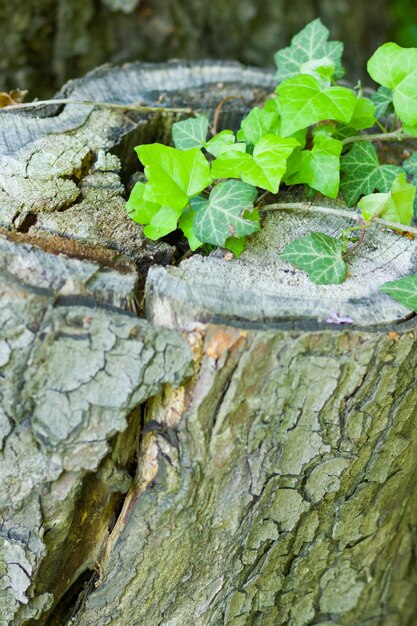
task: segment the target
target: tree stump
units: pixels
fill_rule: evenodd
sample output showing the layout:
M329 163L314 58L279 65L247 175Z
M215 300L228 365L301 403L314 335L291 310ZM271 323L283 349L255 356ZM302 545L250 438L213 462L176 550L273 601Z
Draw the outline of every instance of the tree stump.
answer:
M350 275L341 286L310 285L303 273L280 261L279 252L293 238L314 229L333 235L348 225L348 220L284 212L264 213L262 233L253 236L241 258L232 260L220 250L206 257L197 254L179 263L174 244L146 242L139 225L129 223L123 211L125 188L135 165L126 156L137 143L169 138L173 114L142 115L99 108L57 105L36 113L0 113L2 235L0 241L1 305L0 388L0 624L6 626L182 626L415 626L417 622L415 560L417 511L414 478L417 463L416 384L417 345L415 315L377 290L380 283L417 271L417 243L385 230L374 228L352 261ZM273 87L272 75L229 63L107 68L64 87L66 97L189 106L212 115L217 102L226 95L244 95L248 104L257 101ZM225 108L223 123L235 125L247 105L232 99ZM334 324L336 313L354 320L349 326Z

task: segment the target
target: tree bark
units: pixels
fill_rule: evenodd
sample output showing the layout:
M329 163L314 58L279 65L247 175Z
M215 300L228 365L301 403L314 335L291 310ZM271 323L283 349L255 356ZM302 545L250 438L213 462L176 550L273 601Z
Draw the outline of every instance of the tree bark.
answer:
M122 237L124 184L128 184L134 165L117 161L138 142L169 138L173 114L147 116L71 104L30 113L0 111L1 208L5 225L0 238L0 395L0 626L180 626L370 626L416 626L415 559L417 512L414 482L417 453L415 372L417 357L415 315L377 290L381 282L417 271L417 243L388 231L372 229L352 262L349 278L341 286L310 286L303 273L278 260L286 241L314 229L334 234L349 225L348 220L284 212L265 212L261 234L252 237L241 259L231 259L221 251L168 265L179 256L170 244L145 242L140 225L130 224ZM271 74L231 63L103 69L63 89L67 97L121 102L192 106L211 115L223 95L245 95L246 105L234 99L225 106L223 123L229 125L271 89ZM335 313L353 318L350 326L334 325Z
M65 80L81 75L102 63L134 61L165 61L171 58L200 59L205 58L226 58L266 67L273 66L273 54L280 48L288 45L290 38L311 20L320 16L334 36L346 44L345 58L350 80L354 82L366 76L365 69L366 61L378 45L390 39L391 17L388 0L374 0L371 8L359 0L300 0L289 2L285 0L265 0L261 3L256 0L213 0L209 3L198 0L23 0L18 3L2 0L0 4L0 90L29 89L33 97L52 94Z

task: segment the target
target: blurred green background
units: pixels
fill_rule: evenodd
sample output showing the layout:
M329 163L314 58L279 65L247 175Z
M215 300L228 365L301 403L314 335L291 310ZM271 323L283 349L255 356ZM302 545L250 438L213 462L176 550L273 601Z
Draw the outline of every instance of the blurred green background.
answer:
M31 98L51 95L68 79L79 76L103 63L121 63L135 60L152 61L165 61L171 58L199 59L204 58L235 59L247 64L273 67L273 52L289 44L290 38L311 20L319 16L331 31L332 37L345 43L344 61L347 68L347 78L353 82L360 78L366 82L366 61L379 44L392 40L404 46L417 46L417 0L374 0L370 2L355 0L0 0L0 92L15 88L29 89Z

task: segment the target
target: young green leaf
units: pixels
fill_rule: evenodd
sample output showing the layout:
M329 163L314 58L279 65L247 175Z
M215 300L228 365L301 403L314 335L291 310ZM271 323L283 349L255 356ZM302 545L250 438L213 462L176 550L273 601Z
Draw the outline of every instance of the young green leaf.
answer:
M380 291L389 295L401 304L417 312L417 275L410 275L397 280L384 283L380 288Z
M392 90L382 86L372 95L372 100L375 106L375 116L379 119L394 112L393 99L393 95Z
M410 225L413 215L413 204L416 188L407 182L403 172L393 182L391 191L387 193L377 193L364 196L358 203L358 207L362 209L362 215L367 221L373 217L381 217L386 220L400 223L406 225Z
M243 152L247 151L245 143L235 143L235 137L233 132L229 130L223 130L208 141L204 145L207 151L216 157L218 157L223 153L230 150L235 150Z
M241 127L237 134L238 141L246 142L255 145L266 135L272 132L273 127L277 124L279 117L279 113L265 110L265 108L254 107L246 117L242 120Z
M128 200L126 204L126 210L134 222L141 224L148 224L152 218L160 208L160 204L150 201L145 201L144 196L146 185L141 182L137 182L134 186L131 192Z
M187 151L183 151L156 143L139 146L135 148L141 161L145 166L145 174L148 180L144 196L147 200L177 209L183 209L188 202L189 197L196 195L211 183L210 166L206 159L199 149L195 148Z
M393 181L402 171L400 167L392 165L380 165L376 150L371 142L357 142L347 154L341 157L341 170L344 174L341 183L341 187L347 206L353 206L361 195L371 194L375 189L382 192L388 192L391 188Z
M174 231L177 227L177 221L183 209L176 209L146 200L145 196L146 186L142 182L137 182L134 187L127 202L126 207L131 218L136 222L145 226L144 233L149 239L156 240Z
M176 209L166 206L162 206L149 222L149 224L144 227L144 232L145 236L152 240L157 240L176 230L178 221L183 209Z
M324 77L330 78L333 74L335 79L342 78L344 71L341 62L343 47L342 42L328 42L329 32L319 18L309 23L305 28L292 38L290 46L277 52L274 57L278 70L275 77L279 83L301 73L311 74L319 78Z
M266 135L256 145L252 155L235 151L225 152L212 163L212 174L214 178L241 178L245 182L251 185L260 187L277 194L282 175L285 173L287 159L299 142L292 138L283 138L273 135Z
M239 259L245 247L246 237L234 238L236 237L229 237L225 242L224 247L232 252Z
M375 81L387 88L392 89L393 95L393 104L396 112L402 122L410 126L417 126L417 48L403 48L394 43L390 42L379 47L368 62L367 66L368 72Z
M341 241L337 239L320 232L313 232L308 235L295 240L286 246L284 250L280 255L282 259L307 272L310 280L316 284L328 284L341 283L344 279L346 275L346 265L342 257L343 245Z
M190 208L187 208L180 217L178 221L178 227L181 229L188 241L189 247L193 252L204 244L200 241L199 241L195 234L193 226L194 211Z
M286 184L294 184L305 183L314 189L333 199L337 196L339 188L339 176L340 168L339 157L343 146L341 142L324 134L317 134L314 138L314 145L312 150L303 150L300 154L300 166L297 172L291 176L286 178Z
M414 186L417 187L417 152L414 152L412 156L403 162L403 168L407 174L411 177L411 181ZM414 199L414 215L417 216L417 193Z
M188 119L174 123L172 127L172 134L174 143L176 148L182 150L186 150L194 148L201 148L205 143L208 130L209 121L206 116L202 115L197 117Z
M232 251L237 258L241 258L240 257L245 247L246 241L246 237L230 237L226 239L224 246L228 250ZM243 218L250 220L259 224L260 220L260 216L257 207L255 207L251 210L246 210L243 214Z
M281 118L281 133L284 138L291 135L297 131L310 125L325 120L330 119L347 123L351 120L357 100L353 92L349 89L342 87L322 87L315 77L305 75L301 75L288 79L278 86L276 90L279 95Z
M242 237L253 233L259 230L259 223L245 218L244 213L252 208L257 195L257 189L238 180L228 180L215 186L211 192L208 200L201 201L195 213L193 223L194 231L197 238L204 243L209 243L219 246L224 246L226 240L230 237Z
M349 126L356 130L360 130L370 128L374 125L376 121L375 114L375 107L374 103L371 99L362 97L358 97L356 101L355 106L351 120L349 122Z

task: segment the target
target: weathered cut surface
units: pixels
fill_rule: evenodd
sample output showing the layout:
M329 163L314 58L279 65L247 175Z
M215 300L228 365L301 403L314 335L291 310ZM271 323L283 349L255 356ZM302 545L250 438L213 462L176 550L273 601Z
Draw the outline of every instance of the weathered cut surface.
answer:
M184 261L177 267L152 267L148 275L147 290L147 305L150 318L157 324L180 325L191 319L200 321L219 320L237 320L259 322L297 323L301 321L324 323L335 314L351 317L355 325L367 327L401 322L414 314L378 289L383 282L397 279L404 275L417 273L417 243L376 226L367 232L364 242L349 259L349 275L341 285L314 285L308 278L306 273L281 260L280 255L286 245L296 238L317 231L336 237L344 229L352 226L353 221L333 216L317 216L313 210L304 212L286 211L265 212L261 232L251 238L241 258L231 260L221 249L211 254L209 259L196 255ZM284 199L288 203L288 193Z
M279 48L287 45L291 37L309 21L320 16L331 30L333 35L346 43L346 62L353 81L363 76L366 61L378 45L386 41L388 34L392 29L389 0L373 0L372 8L359 0L297 0L290 2L283 0L213 0L209 3L199 0L74 0L21 0L17 3L4 0L0 5L0 90L16 88L30 89L33 96L53 93L65 80L85 73L101 63L118 63L140 59L146 61L165 61L170 58L228 58L262 66L272 66L274 53Z
M351 260L351 274L342 286L312 287L303 273L278 260L287 240L313 229L335 234L348 225L345 220L291 212L264 213L262 233L253 237L240 260L228 260L221 251L166 267L173 255L172 245L146 243L138 224L123 230L125 188L136 165L124 157L139 141L168 140L173 115L148 115L72 105L27 114L0 112L1 203L3 230L0 244L0 626L416 626L417 426L417 332L415 316L376 289L383 282L416 271L416 242L379 229L368 232L365 243ZM222 122L229 125L271 88L271 74L229 63L102 69L65 87L61 94L73 98L193 107L210 114L224 95L244 95L248 104L233 100L226 105ZM147 276L145 320L137 317L148 267L156 263ZM352 317L353 325L343 327L326 322L337 314Z

